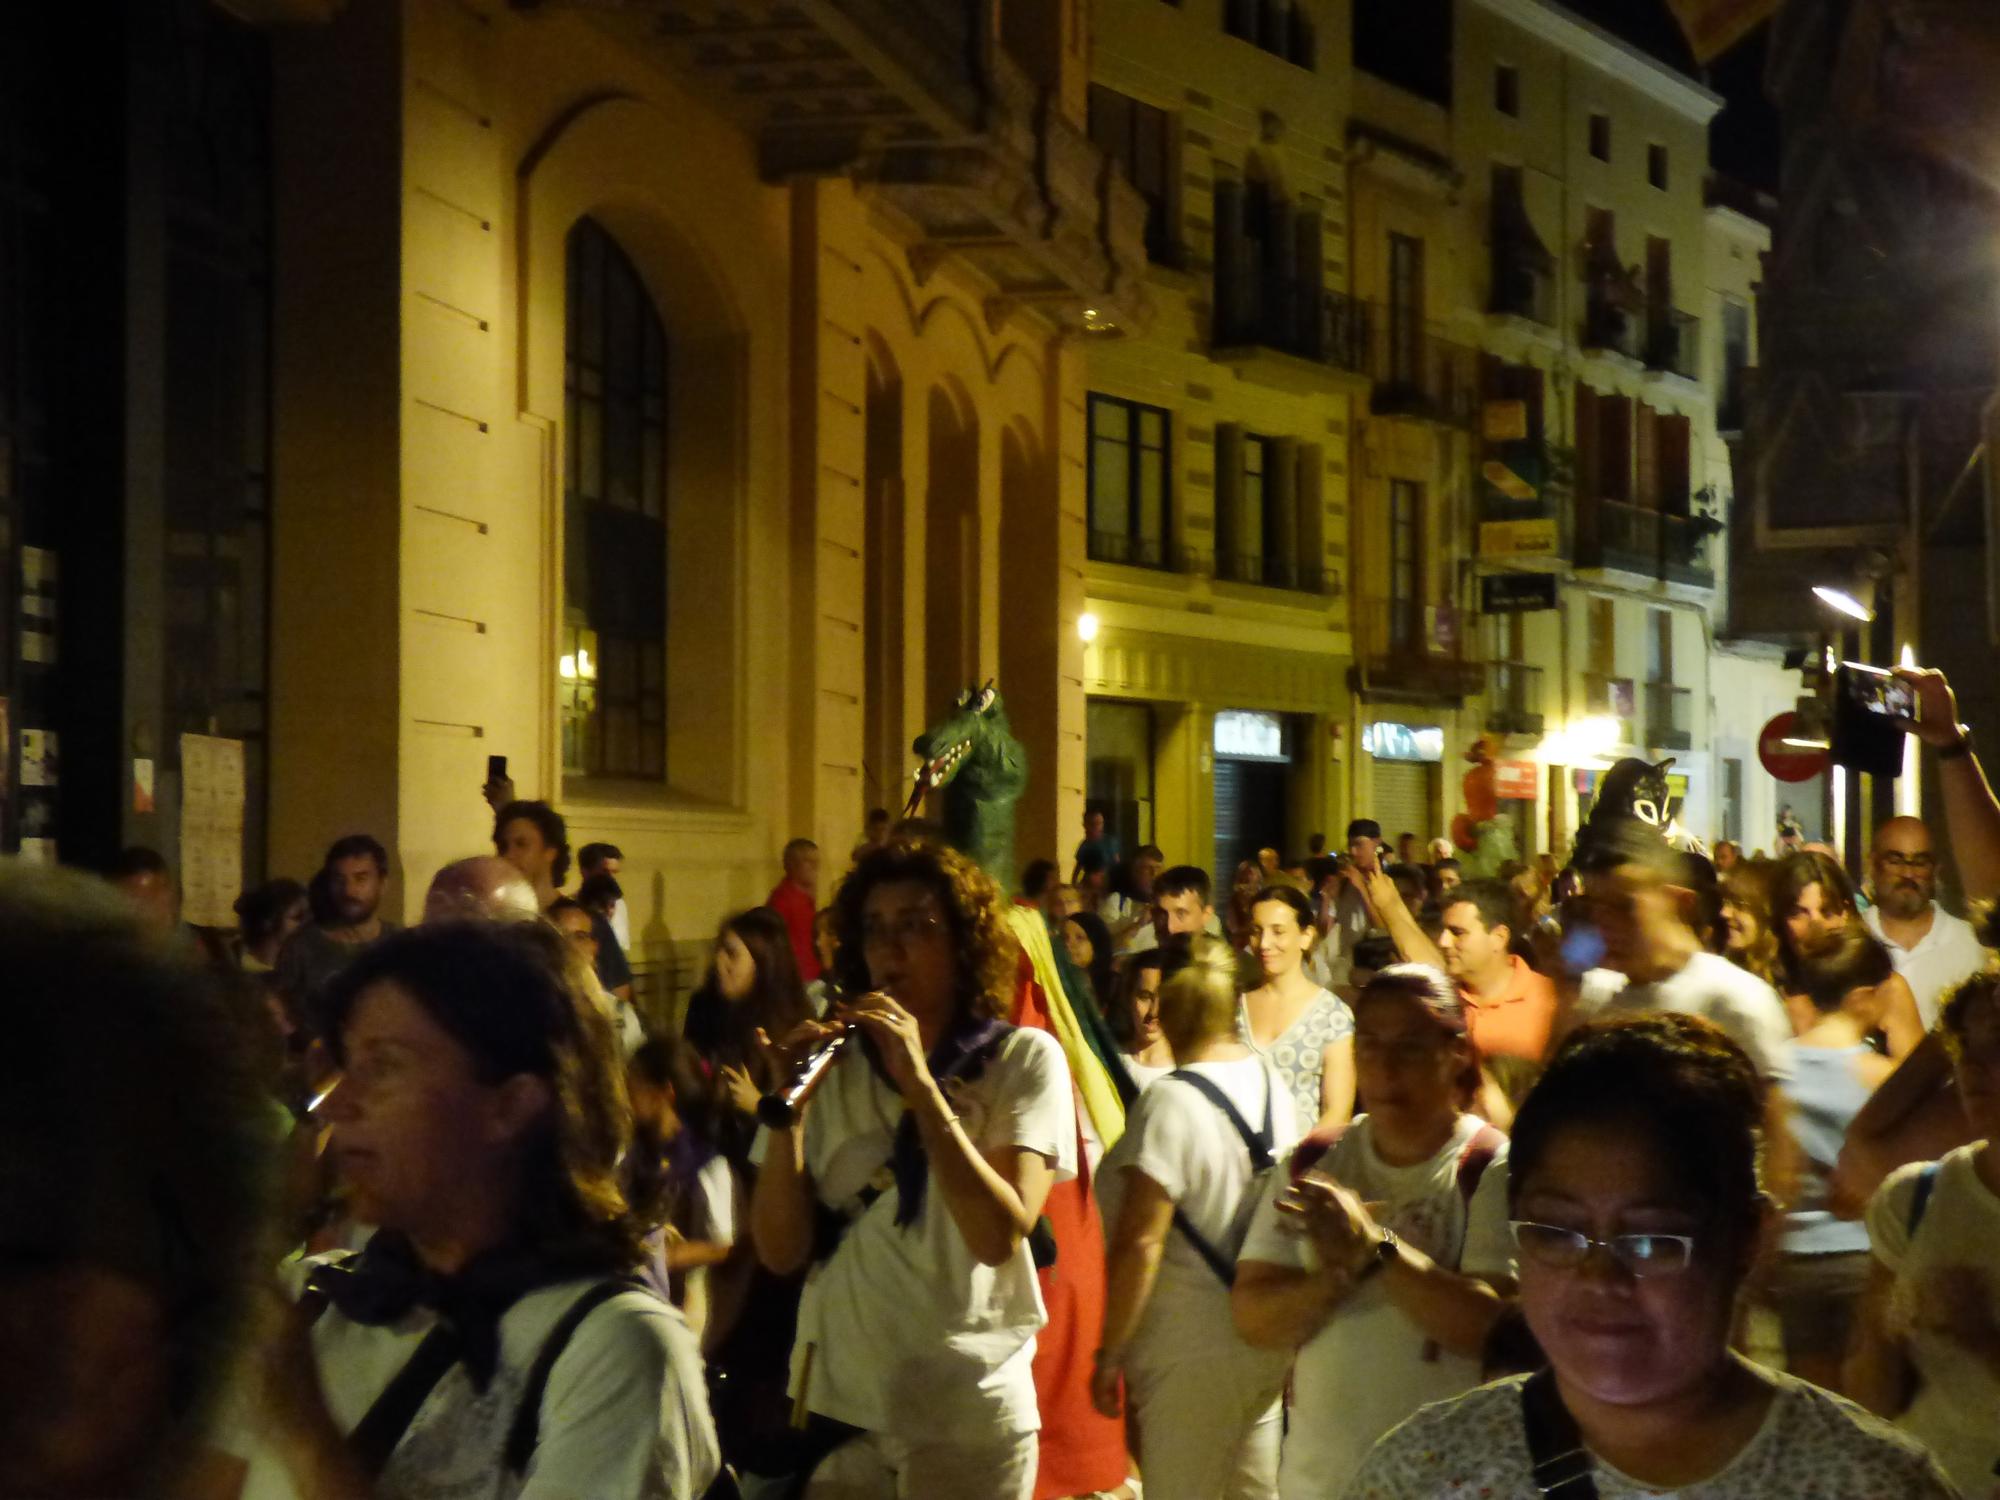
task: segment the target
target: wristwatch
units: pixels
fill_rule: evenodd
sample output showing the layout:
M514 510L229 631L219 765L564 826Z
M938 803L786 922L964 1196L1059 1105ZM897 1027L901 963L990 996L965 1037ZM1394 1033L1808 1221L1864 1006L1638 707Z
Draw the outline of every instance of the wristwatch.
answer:
M1937 749L1937 759L1941 761L1965 757L1971 753L1973 746L1973 730L1968 726L1962 723L1957 726L1955 741Z
M1374 1245L1372 1257L1363 1266L1354 1279L1357 1284L1373 1276L1398 1259L1400 1254L1398 1237L1393 1230L1383 1228Z

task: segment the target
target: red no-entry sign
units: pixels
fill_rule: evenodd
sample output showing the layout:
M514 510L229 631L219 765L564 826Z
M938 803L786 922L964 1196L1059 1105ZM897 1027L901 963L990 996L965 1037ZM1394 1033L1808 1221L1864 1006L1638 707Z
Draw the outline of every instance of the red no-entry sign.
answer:
M1759 760L1767 772L1778 780L1790 783L1807 781L1826 770L1830 759L1828 750L1796 748L1783 742L1798 735L1798 715L1793 712L1783 712L1772 718L1761 730L1758 741Z

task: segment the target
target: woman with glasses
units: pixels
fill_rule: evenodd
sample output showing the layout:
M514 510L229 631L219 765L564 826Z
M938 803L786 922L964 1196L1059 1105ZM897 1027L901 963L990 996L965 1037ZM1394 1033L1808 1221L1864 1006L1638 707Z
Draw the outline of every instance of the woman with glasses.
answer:
M1935 1161L1901 1167L1878 1190L1866 1216L1874 1257L1859 1317L1861 1333L1846 1367L1846 1386L1858 1399L1926 1443L1968 1496L1986 1497L2000 1481L2000 1260L2000 1077L2000 973L1990 970L1964 981L1940 1009L1939 1031L1975 1141Z
M834 1026L803 1022L781 1049L791 1057L843 1026L858 1034L858 1045L843 1045L794 1125L770 1131L752 1203L752 1234L760 1261L779 1275L810 1265L792 1360L792 1394L825 1457L803 1492L811 1500L895 1495L960 1500L1028 1500L1035 1482L1039 1415L1031 1368L1035 1335L1046 1320L1029 1241L1053 1181L1074 1175L1077 1132L1071 1080L1060 1046L1049 1033L1002 1024L1015 990L1018 954L996 885L954 850L902 839L863 854L833 900L838 940Z
M1835 1395L1748 1361L1729 1347L1736 1307L1772 1210L1756 1176L1763 1093L1749 1057L1713 1025L1687 1015L1659 1014L1583 1027L1564 1041L1515 1121L1508 1192L1523 1314L1550 1364L1543 1372L1496 1382L1424 1410L1383 1438L1345 1493L1349 1500L1424 1500L1476 1496L1520 1500L1547 1493L1569 1500L1618 1500L1664 1492L1710 1500L1800 1500L1834 1495L1860 1500L1947 1500L1956 1493L1916 1443Z

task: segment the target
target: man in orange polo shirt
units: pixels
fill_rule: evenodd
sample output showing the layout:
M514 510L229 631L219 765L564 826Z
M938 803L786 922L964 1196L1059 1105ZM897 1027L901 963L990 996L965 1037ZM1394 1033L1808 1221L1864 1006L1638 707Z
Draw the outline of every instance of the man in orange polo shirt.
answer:
M1444 896L1437 946L1465 1004L1470 1034L1481 1056L1512 1055L1540 1064L1548 1049L1558 1001L1552 980L1536 972L1510 950L1513 903L1509 890L1498 881L1483 879L1465 882Z

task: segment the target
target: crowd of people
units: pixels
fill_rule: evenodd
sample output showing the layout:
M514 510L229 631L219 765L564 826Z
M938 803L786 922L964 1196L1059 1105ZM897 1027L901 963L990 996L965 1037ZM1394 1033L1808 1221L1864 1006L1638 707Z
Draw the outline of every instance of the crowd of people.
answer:
M492 784L493 850L438 870L410 930L383 914L389 852L366 832L337 840L310 881L275 880L243 896L234 935L182 927L167 862L131 849L102 880L0 871L0 950L17 1044L0 1055L0 1495L553 1497L1282 1500L1559 1496L1979 1497L2000 1486L2000 980L1991 934L1943 907L1934 830L1911 817L1884 822L1856 879L1828 848L1685 848L1639 817L1605 815L1563 869L1550 858L1468 878L1451 849L1356 818L1339 852L1259 850L1214 873L1146 844L1127 852L1094 807L1068 860L1031 859L1009 892L926 824L874 814L825 897L819 848L792 840L768 902L721 921L700 984L673 1017L641 1014L617 847L571 849L561 813ZM1962 898L2000 897L2000 812L1941 677L1915 673Z

